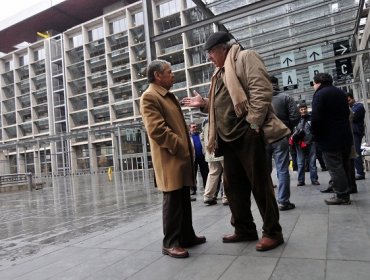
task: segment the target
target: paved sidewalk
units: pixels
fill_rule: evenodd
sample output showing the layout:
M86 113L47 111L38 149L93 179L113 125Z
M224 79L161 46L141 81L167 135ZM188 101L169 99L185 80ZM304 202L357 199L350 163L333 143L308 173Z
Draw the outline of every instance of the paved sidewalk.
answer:
M114 174L113 180L109 182L107 174L48 179L44 189L31 192L23 191L0 194L0 279L34 280L49 279L133 279L154 280L177 279L206 280L221 279L230 280L235 279L272 280L281 279L308 280L325 279L329 280L370 279L370 202L369 179L358 181L359 193L352 195L352 204L347 206L327 206L322 199L331 195L319 193L319 189L324 188L329 179L328 172L319 172L320 186L307 185L303 187L296 187L297 173L291 173L292 191L291 201L296 203L297 209L281 212L281 222L285 239L284 245L267 252L256 252L255 247L256 242L245 242L225 245L221 240L223 234L232 232L229 208L220 204L206 207L202 201L202 194L198 193L196 202L192 202L195 233L207 236L207 243L190 249L190 257L186 259L174 259L161 254L162 231L161 208L162 197L152 185L152 175L145 172L122 174ZM261 229L261 219L255 204L252 205L257 228Z

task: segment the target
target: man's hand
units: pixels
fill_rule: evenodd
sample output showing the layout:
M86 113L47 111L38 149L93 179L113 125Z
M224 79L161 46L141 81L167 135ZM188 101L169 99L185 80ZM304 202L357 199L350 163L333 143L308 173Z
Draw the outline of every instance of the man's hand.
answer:
M195 90L192 93L192 97L186 97L181 100L181 104L184 106L191 107L199 107L197 108L204 107L205 105L205 101L199 93Z

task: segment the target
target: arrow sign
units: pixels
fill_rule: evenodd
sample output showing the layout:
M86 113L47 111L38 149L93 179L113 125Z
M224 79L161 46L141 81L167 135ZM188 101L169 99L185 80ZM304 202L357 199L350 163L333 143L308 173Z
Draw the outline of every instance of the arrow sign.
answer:
M292 61L288 56L283 62L284 65L286 62L286 66L289 67L289 61L292 62Z
M336 49L335 51L336 53L340 52L340 55L342 55L346 53L348 49L347 47L341 44L340 45L340 49Z
M288 53L283 54L280 56L281 68L289 67L290 66L294 66L295 64L295 60L293 51Z
M310 56L310 58L313 57L313 60L316 61L316 56L319 57L320 56L319 53L315 52L313 52Z
M345 54L350 52L349 45L349 41L347 40L345 41L338 42L333 44L334 54L336 56Z
M306 48L307 60L307 62L310 62L318 60L323 58L321 46L317 45L315 46L311 46Z

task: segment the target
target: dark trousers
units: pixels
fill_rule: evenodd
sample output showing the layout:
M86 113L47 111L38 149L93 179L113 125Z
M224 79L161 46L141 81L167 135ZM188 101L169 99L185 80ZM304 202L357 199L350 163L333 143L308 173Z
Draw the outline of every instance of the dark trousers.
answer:
M235 228L235 233L242 234L252 234L256 232L256 227L251 210L251 194L252 192L263 220L263 235L274 238L278 238L282 237L282 229L279 223L279 212L273 188L271 176L269 171L265 148L265 144L261 133L257 134L254 130L248 128L245 134L237 140L230 142L225 142L221 141L220 145L224 156L224 187L232 214L232 224Z
M354 163L356 171L357 174L361 176L365 176L364 168L363 163L363 158L361 152L362 152L361 148L361 144L363 136L361 135L354 134L354 143L356 152L358 156L355 158Z
M203 184L203 188L205 188L209 171L208 163L205 161L205 157L204 155L200 157L196 157L194 162L194 166L195 182L196 180L198 169L198 165L199 167L202 178ZM191 187L192 192L195 193L197 189L197 186L192 186L194 187Z
M326 167L322 154L322 152L318 145L316 145L316 155L317 159L319 162L320 166L322 169L326 169Z
M163 247L168 248L176 247L181 246L182 243L191 243L195 237L195 233L192 224L192 214L190 198L189 193L190 192L189 187L184 187L178 190L167 192L163 192L163 233L164 231Z
M336 193L338 197L348 197L351 187L351 162L349 157L350 155L350 146L340 151L323 151L323 156L333 184L333 189L335 193Z
M208 175L209 171L208 163L205 160L205 155L198 157L195 158L194 166L195 170L195 176L197 176L198 168L199 165L199 168L203 183L203 187L207 186L206 185Z
M291 156L292 162L292 167L293 171L297 171L298 170L297 157L297 152L295 146L296 145L289 145L289 151Z

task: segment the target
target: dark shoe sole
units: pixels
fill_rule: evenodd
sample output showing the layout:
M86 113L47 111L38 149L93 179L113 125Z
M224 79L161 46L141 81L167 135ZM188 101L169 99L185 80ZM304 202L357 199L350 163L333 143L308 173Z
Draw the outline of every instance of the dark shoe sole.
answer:
M223 243L234 243L250 241L254 241L258 240L258 235L254 236L243 236L235 240L224 239L224 238L222 239Z
M163 249L162 248L162 253L163 255L167 255L174 258L185 258L189 257L189 253L187 252L186 254L182 255L176 255L172 254L169 252Z
M280 211L285 211L295 209L295 204L291 203L284 205L280 205L279 208Z
M351 201L350 200L341 202L336 202L325 200L324 200L327 205L350 205L351 203Z
M329 189L321 190L319 191L322 193L333 193L334 192L332 188L327 188Z

